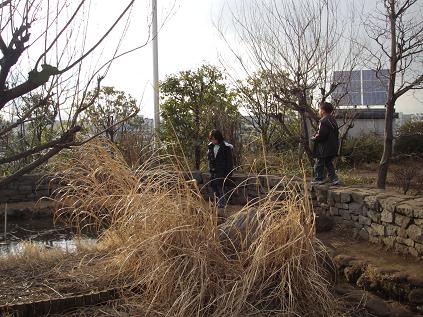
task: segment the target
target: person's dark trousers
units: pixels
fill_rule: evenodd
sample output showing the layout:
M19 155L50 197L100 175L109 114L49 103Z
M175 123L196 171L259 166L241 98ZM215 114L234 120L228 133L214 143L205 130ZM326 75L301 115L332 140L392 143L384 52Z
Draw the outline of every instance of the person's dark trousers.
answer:
M335 157L333 155L332 157L318 158L316 160L315 167L314 165L315 179L317 181L323 181L324 179L324 172L325 168L326 168L330 181L333 182L338 180L333 163L333 161Z
M226 204L225 197L224 183L224 179L222 178L217 178L212 176L211 185L213 192L217 199L218 208L224 208Z

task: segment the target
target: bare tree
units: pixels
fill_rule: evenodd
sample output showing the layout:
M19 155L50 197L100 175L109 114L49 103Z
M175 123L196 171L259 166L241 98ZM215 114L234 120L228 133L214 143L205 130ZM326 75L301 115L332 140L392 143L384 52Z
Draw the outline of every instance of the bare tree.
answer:
M248 73L251 68L271 73L273 78L283 77L287 72L290 80L290 85L283 87L274 82L274 97L284 105L298 114L301 123L300 144L309 159L312 163L312 153L309 143L312 129L316 127L319 119L316 106L322 100L328 98L335 89L338 83L331 83L331 71L338 70L352 69L356 64L357 58L357 46L347 39L354 32L347 29L347 23L340 24L338 8L336 1L326 0L313 1L309 0L293 1L262 0L256 1L240 0L238 6L231 8L232 23L236 38L241 44L241 51L234 48L233 41L225 35L224 23L220 23L219 28L221 34L229 46L244 70Z
M370 14L366 21L365 28L369 37L375 41L376 48L367 47L367 51L370 55L371 66L377 71L387 66L389 70L388 78L388 91L386 105L384 144L384 151L379 166L377 182L377 188L385 189L389 165L393 152L393 121L396 101L403 95L409 91L423 88L423 72L422 68L423 46L423 20L422 15L423 9L421 1L415 0L380 0L378 9L376 14ZM378 76L383 76L380 72Z
M80 145L88 140L78 139L76 135L81 129L79 122L81 115L94 104L102 80L107 73L113 60L129 52L118 53L123 36L127 29L130 11L135 0L129 0L122 10L103 32L89 45L87 39L90 1L82 0L78 2L70 1L28 0L0 2L0 49L1 53L0 66L0 112L3 117L3 123L0 127L0 141L12 139L17 130L36 120L42 120L44 115L52 115L43 111L47 103L53 105L55 120L54 124L58 136L50 140L40 140L38 144L13 153L0 152L0 168L19 161L26 160L24 165L17 170L12 170L10 175L0 180L0 186L6 185L18 177L35 169L64 149ZM85 71L83 63L97 49L103 45L104 41L124 18L126 23L114 53L109 60L90 72ZM37 96L29 106L26 101L30 95ZM143 47L149 40L148 38L145 43L131 51ZM89 89L94 88L94 93L88 94Z

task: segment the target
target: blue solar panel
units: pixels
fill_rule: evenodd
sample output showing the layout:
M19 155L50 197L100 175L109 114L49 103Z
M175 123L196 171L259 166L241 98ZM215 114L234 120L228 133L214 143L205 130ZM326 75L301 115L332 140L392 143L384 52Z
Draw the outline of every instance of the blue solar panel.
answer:
M333 75L333 82L340 83L331 96L338 101L340 106L357 105L385 105L387 98L387 87L389 71L385 69L377 71L371 70L363 70L348 72L350 71L335 71Z

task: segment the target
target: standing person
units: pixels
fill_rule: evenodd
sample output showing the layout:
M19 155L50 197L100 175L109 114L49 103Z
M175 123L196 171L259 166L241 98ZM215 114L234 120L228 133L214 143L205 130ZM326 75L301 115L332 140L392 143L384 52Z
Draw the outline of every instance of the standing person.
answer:
M232 155L233 146L225 141L222 133L218 130L212 130L209 135L210 142L208 146L208 154L209 169L211 176L211 186L213 190L214 195L217 196L218 202L218 208L224 208L226 203L225 200L224 184L225 180L231 173L233 169L233 153Z
M330 181L332 185L338 185L339 181L334 168L333 161L338 154L339 142L339 130L338 125L333 115L332 115L334 108L332 104L328 102L321 102L319 106L319 113L321 117L317 133L312 137L312 141L314 141L314 147L313 152L316 159L314 170L314 176L315 178L312 184L324 184L324 169L326 168Z

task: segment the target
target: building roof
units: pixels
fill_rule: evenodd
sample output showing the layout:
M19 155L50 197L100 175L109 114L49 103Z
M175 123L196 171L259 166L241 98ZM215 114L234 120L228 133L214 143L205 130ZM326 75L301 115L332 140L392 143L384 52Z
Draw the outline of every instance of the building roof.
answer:
M335 118L340 119L344 118L345 115L348 115L350 117L354 115L358 119L385 119L385 110L384 108L374 109L359 109L353 108L355 109L337 109L335 114ZM399 114L398 113L394 113L394 117L395 119L399 118Z

